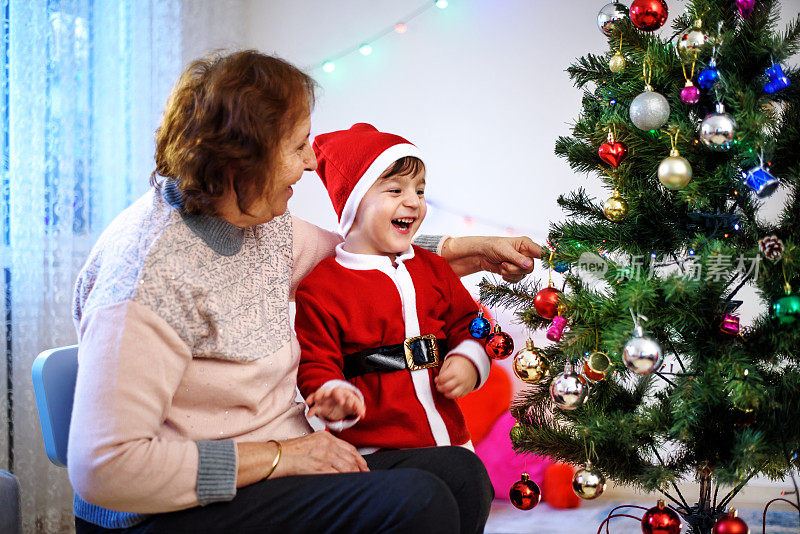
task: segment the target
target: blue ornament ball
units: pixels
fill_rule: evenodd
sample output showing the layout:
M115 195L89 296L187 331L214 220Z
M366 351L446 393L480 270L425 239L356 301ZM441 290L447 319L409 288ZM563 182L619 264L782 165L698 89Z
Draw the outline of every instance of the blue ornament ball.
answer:
M697 85L704 90L711 88L719 79L719 72L716 67L716 63L713 59L707 68L702 70L699 74L697 80Z
M469 331L472 337L478 339L482 339L487 337L491 331L491 325L489 321L484 317L482 313L479 313L477 317L471 321L469 327Z

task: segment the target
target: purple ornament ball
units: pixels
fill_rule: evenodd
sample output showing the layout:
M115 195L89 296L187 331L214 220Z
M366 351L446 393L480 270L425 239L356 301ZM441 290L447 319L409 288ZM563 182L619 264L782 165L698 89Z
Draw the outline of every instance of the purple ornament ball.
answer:
M681 91L680 95L682 102L689 105L693 105L699 102L700 96L700 91L695 85L689 85L684 87Z

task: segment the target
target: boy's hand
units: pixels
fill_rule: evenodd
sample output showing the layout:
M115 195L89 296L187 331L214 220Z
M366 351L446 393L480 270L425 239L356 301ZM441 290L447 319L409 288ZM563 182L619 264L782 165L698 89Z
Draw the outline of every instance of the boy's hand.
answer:
M350 418L362 418L365 414L366 408L362 399L353 391L344 387L336 387L334 388L321 388L312 393L306 400L306 404L310 407L306 417L318 416L328 421L338 421Z
M477 370L472 362L467 357L456 354L453 354L444 361L439 374L435 379L436 389L446 397L452 399L462 397L474 389L477 382L478 376Z

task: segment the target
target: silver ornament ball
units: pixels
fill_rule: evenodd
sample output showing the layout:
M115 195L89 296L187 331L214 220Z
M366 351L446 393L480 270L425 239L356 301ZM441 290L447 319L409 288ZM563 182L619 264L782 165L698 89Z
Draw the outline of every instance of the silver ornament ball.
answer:
M636 127L644 131L657 130L663 126L668 120L670 113L670 107L666 98L662 95L649 88L635 97L630 106L629 112L631 120Z
M712 149L721 150L726 150L730 148L730 144L733 140L736 127L736 123L735 119L725 112L722 104L718 104L716 112L707 115L700 125L700 137L704 144Z
M571 365L567 365L564 371L555 377L552 382L550 388L550 395L554 403L559 407L565 410L573 410L578 408L586 401L588 394L588 385L583 377L573 372Z
M710 41L709 37L701 29L694 27L695 28L690 28L681 33L678 42L678 49L682 56L691 59L697 59L698 53L703 46Z
M663 353L659 344L651 338L644 336L641 327L637 327L634 333L634 337L627 342L623 350L622 359L627 368L638 375L648 375L657 370L661 367L663 360Z
M679 155L678 150L673 150L671 154L660 163L658 170L658 176L660 183L670 190L679 190L686 186L690 181L692 177L692 169L690 163L686 159Z
M580 469L574 474L572 484L574 493L579 497L586 500L594 499L602 495L606 488L606 480L602 473L593 466L591 462L587 462L586 466Z
M615 22L628 16L628 8L623 4L616 2L611 2L602 7L597 16L597 23L600 30L603 34L609 37L611 36L613 31Z

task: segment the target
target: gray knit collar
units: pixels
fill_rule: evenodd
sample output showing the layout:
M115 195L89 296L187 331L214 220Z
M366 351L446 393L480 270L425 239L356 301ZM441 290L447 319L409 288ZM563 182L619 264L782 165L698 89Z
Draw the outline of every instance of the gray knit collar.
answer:
M184 210L184 201L175 181L167 178L162 184L160 191L165 200L173 207L179 211L182 218L191 231L205 242L212 250L223 256L233 256L241 250L244 238L244 230L220 218L202 214L187 214Z

